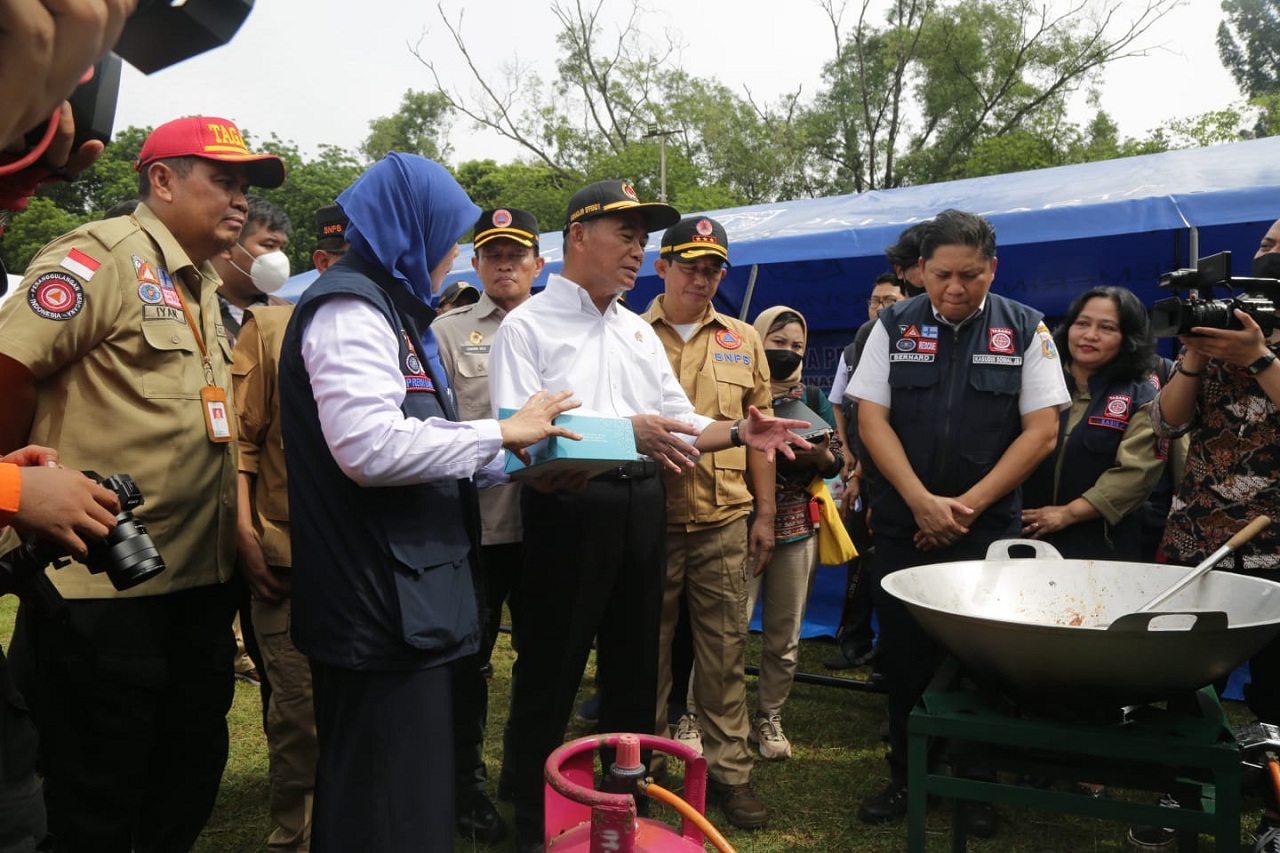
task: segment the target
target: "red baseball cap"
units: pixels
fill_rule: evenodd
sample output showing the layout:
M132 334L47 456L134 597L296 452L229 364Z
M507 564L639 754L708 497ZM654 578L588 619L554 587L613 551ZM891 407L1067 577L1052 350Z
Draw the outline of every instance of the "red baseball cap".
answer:
M224 118L205 116L195 116L173 120L155 128L145 141L134 169L140 172L155 160L177 157L194 156L217 161L245 164L249 181L254 186L270 189L280 186L285 181L285 167L283 161L275 155L254 155L249 152L242 135L235 123Z

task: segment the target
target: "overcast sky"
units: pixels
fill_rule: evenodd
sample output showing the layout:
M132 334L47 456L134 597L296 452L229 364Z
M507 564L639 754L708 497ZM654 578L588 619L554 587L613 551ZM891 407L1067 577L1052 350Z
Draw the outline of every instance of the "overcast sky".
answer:
M353 149L366 137L369 120L394 112L407 88L432 89L431 76L408 49L414 42L439 63L446 83L470 90L474 85L433 4L398 0L257 0L248 20L230 44L147 77L125 66L115 126L155 125L181 115L202 114L229 117L260 139L274 132L312 154L322 142ZM740 92L748 87L758 99L771 100L801 85L810 95L819 89L822 64L834 53L829 23L815 0L641 0L652 12L644 17L643 30L658 39L669 28L684 45L681 60L688 72L713 77ZM1221 15L1219 0L1191 0L1168 14L1143 40L1151 55L1117 62L1106 71L1102 105L1119 122L1123 135L1140 136L1171 119L1219 109L1241 98L1218 58L1214 38ZM493 75L515 60L549 80L554 77L556 20L545 0L471 0L465 4L463 35L480 69ZM519 153L490 132L476 133L460 121L452 134L455 162L490 157L504 162ZM631 4L625 0L604 0L610 33ZM1132 17L1135 0L1094 0L1119 7L1119 17ZM463 2L444 0L452 19Z

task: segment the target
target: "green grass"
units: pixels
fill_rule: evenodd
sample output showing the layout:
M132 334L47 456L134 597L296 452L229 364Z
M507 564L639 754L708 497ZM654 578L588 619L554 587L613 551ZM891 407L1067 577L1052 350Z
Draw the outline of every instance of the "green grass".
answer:
M708 814L741 853L876 853L906 849L906 826L871 827L856 821L859 800L884 786L886 770L879 730L885 718L884 696L797 683L785 710L784 720L795 754L786 762L757 762L752 782L771 810L770 828L751 834L729 827L714 806ZM270 830L266 754L257 689L239 681L230 718L231 752L215 810L196 849L202 853L233 853L262 850ZM968 848L976 853L1042 853L1046 851L1130 851L1122 824L1006 807L1000 834L992 840L972 840ZM500 735L507 702L512 654L505 635L495 651L486 755L493 780L500 762ZM927 847L931 851L949 850L949 807L930 809ZM801 670L824 674L821 662L833 652L832 644L809 640L801 643ZM1252 831L1261 807L1259 800L1247 797L1242 830L1242 849L1252 850ZM454 841L457 853L508 853L510 841L494 846L477 845L459 838ZM0 633L7 643L15 607L13 597L0 598ZM749 661L758 660L759 637L753 636L748 648ZM1228 711L1235 719L1244 719L1248 712L1231 702ZM1201 836L1200 851L1214 851L1213 838ZM679 765L675 764L668 784L677 785ZM661 808L655 816L673 821L671 814ZM580 728L571 728L569 738L588 733ZM750 702L754 702L754 680L748 679ZM498 804L505 817L511 817L509 804Z

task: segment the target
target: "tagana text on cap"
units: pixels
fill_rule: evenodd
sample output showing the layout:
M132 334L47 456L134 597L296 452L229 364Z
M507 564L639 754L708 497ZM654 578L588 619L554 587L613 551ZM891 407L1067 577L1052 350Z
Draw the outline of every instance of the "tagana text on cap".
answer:
M631 183L620 180L606 180L591 184L575 193L570 200L565 225L566 232L570 225L600 216L635 211L641 212L647 231L653 233L675 224L680 218L679 212L672 206L658 202L641 203Z
M348 218L339 205L334 204L316 209L317 226L316 237L318 241L335 241L339 243L346 242L345 232L349 223Z
M660 256L674 255L680 259L690 259L708 255L716 257L728 264L728 244L727 235L722 225L715 220L705 216L691 216L683 219L665 231L661 241Z
M527 247L534 247L538 245L539 237L539 227L536 217L530 212L515 208L498 208L482 212L474 228L473 249L477 249L486 243L497 238L507 238Z
M134 169L140 172L153 162L161 159L191 156L223 162L244 164L250 185L269 189L280 186L285 181L285 167L283 161L275 155L255 155L249 152L242 135L235 123L220 117L196 116L173 120L157 127L145 141Z

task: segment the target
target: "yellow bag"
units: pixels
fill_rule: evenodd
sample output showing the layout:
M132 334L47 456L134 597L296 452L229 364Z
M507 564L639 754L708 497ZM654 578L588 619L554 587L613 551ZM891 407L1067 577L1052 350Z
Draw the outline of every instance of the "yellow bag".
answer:
M816 535L818 540L818 562L822 565L836 566L841 565L858 556L856 548L848 534L832 494L825 480L818 475L808 486L808 491L819 505L820 519Z

